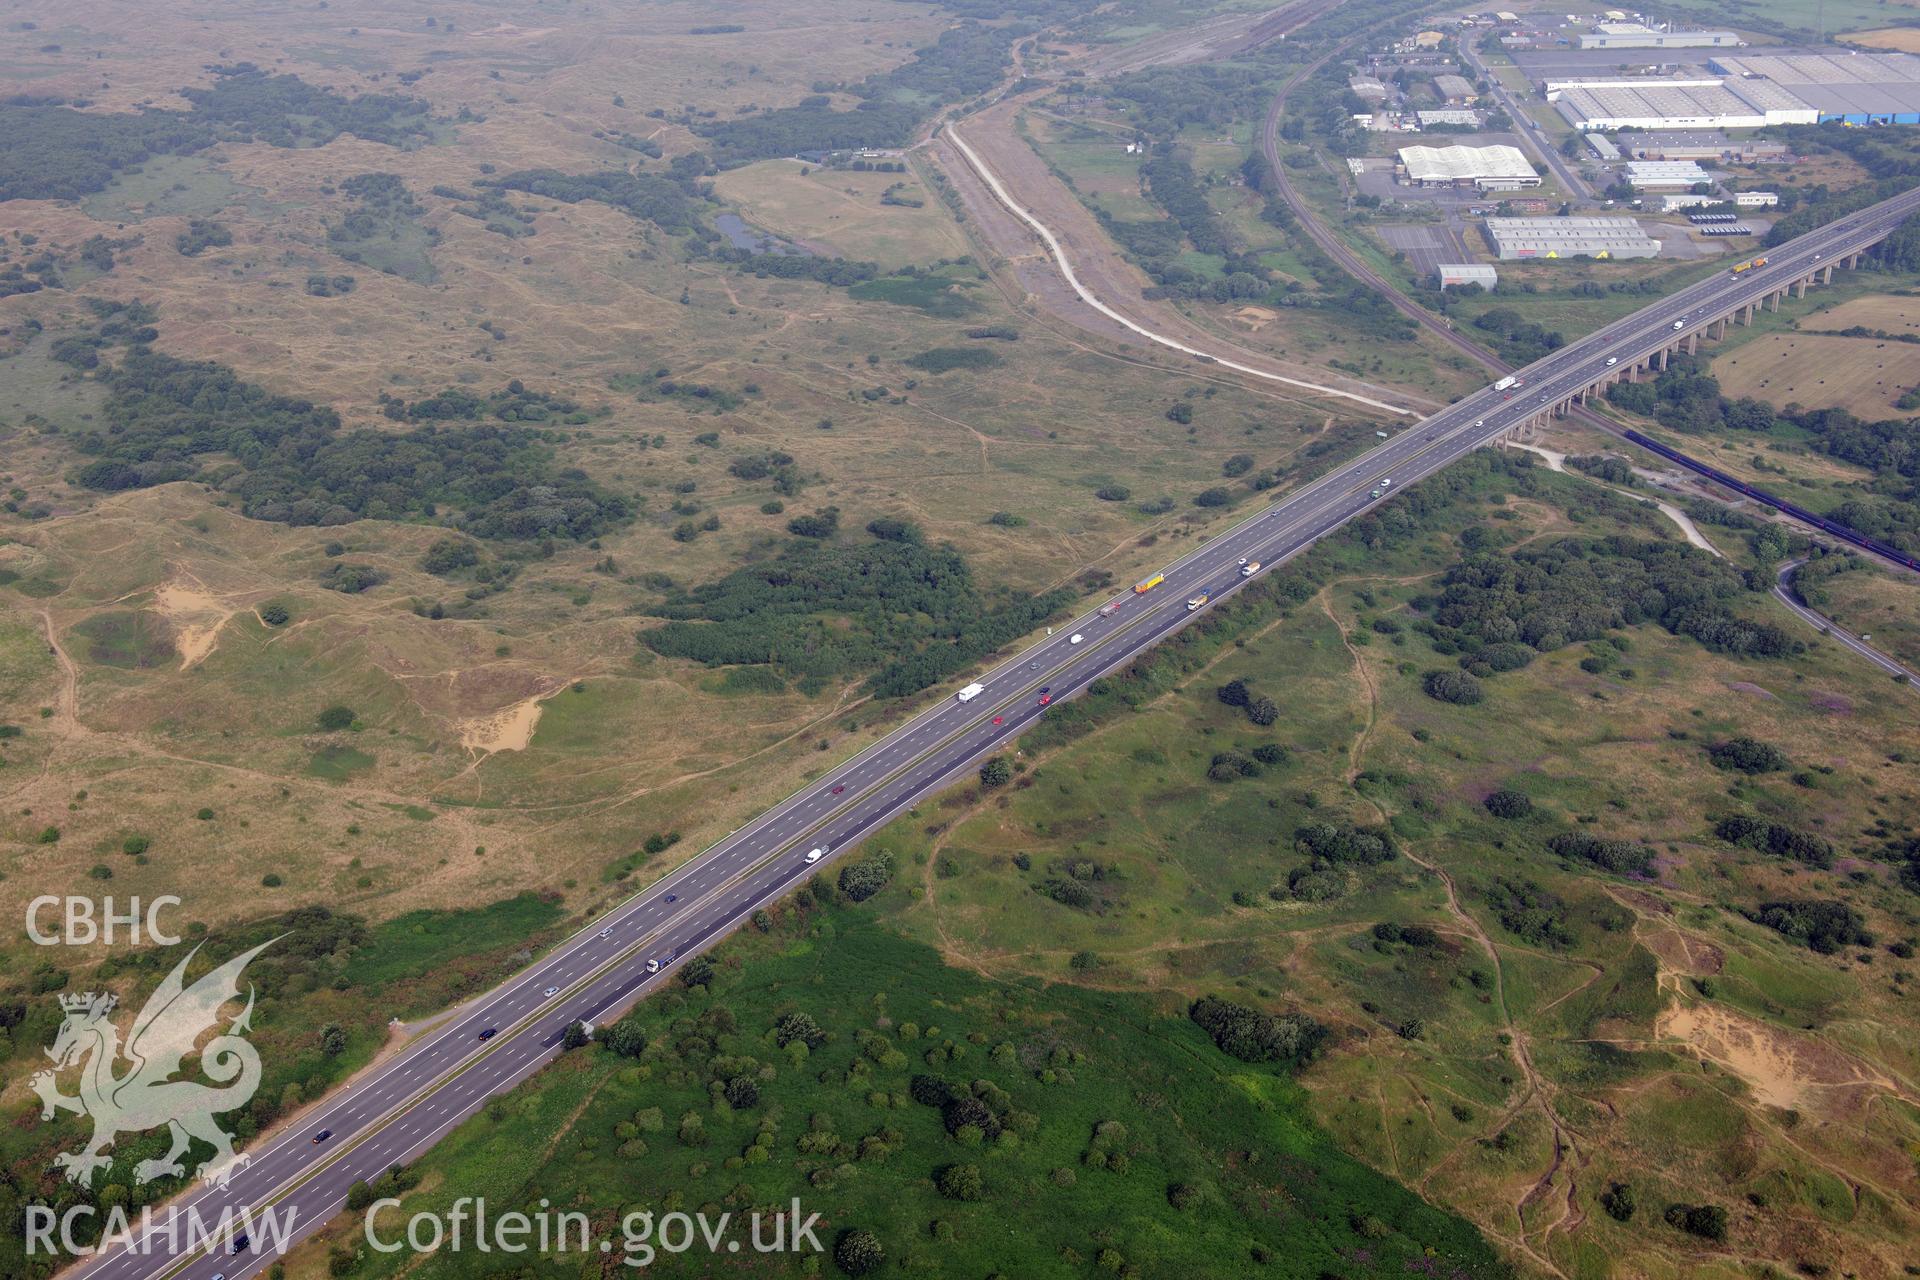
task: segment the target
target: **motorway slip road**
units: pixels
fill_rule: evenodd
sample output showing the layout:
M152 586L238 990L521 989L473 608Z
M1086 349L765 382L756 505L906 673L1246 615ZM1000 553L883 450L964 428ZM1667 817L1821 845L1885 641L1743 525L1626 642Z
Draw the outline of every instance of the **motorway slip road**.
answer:
M584 928L502 986L466 1004L443 1026L339 1089L294 1127L252 1150L223 1186L198 1185L155 1216L155 1228L72 1272L89 1280L243 1280L272 1264L267 1253L228 1254L226 1242L191 1249L162 1242L173 1216L190 1210L206 1221L228 1211L275 1206L297 1241L341 1209L350 1186L415 1158L495 1095L512 1088L559 1053L562 1034L573 1021L604 1022L667 979L674 967L858 843L861 838L1007 745L1051 703L1071 697L1258 579L1241 575L1241 560L1260 562L1262 575L1368 510L1588 385L1617 361L1641 360L1729 311L1856 250L1920 209L1920 190L1860 211L1768 252L1768 265L1733 276L1723 272L1576 341L1519 372L1519 384L1502 392L1486 387L1235 524L1164 569L1164 582L1144 594L1123 593L1110 617L1091 610L978 678L985 692L965 704L946 694L900 727ZM827 850L817 865L804 860L813 847Z

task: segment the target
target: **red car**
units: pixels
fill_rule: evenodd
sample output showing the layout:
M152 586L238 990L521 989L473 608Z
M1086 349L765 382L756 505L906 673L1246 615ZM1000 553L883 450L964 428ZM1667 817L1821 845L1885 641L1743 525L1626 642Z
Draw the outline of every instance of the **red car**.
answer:
M1042 693L1039 698L1039 705L1044 706L1050 705L1051 697L1050 693Z
M1003 724L1004 720L1004 716L996 715L992 720L992 724L997 726Z
M837 795L842 794L846 789L844 785L835 785L832 789L832 794Z

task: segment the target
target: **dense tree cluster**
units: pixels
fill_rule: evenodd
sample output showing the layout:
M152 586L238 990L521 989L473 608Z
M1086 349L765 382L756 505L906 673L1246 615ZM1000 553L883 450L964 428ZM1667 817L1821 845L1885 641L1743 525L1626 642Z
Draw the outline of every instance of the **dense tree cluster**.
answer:
M1717 1205L1691 1205L1676 1203L1668 1206L1663 1215L1669 1225L1693 1235L1716 1242L1723 1242L1727 1238L1729 1218L1725 1209Z
M1398 850L1390 834L1382 827L1367 828L1327 822L1314 822L1302 826L1295 831L1295 845L1298 850L1314 859L1336 864L1371 866L1395 859Z
M1773 427L1776 414L1769 404L1749 397L1730 401L1721 396L1718 381L1706 373L1706 362L1681 353L1651 382L1621 382L1608 389L1608 401L1624 409L1653 418L1672 429L1682 431L1709 431L1723 428L1764 433Z
M693 128L711 142L716 163L723 168L809 151L828 151L900 146L909 141L915 128L935 105L962 101L992 88L1004 74L1013 42L1033 32L1026 23L990 26L969 19L943 31L937 40L916 50L910 61L843 89L862 101L851 111L837 111L823 92L791 106L725 121L695 124Z
M1422 678L1422 688L1426 695L1435 700L1455 705L1475 705L1483 701L1485 696L1484 687L1475 676L1465 671L1441 669L1427 672Z
M1790 858L1820 869L1830 869L1834 863L1835 849L1825 838L1778 823L1738 813L1721 819L1714 828L1716 838L1776 856Z
M879 273L878 265L872 262L796 253L758 253L726 247L715 254L718 259L735 265L737 269L763 278L804 279L839 287L848 287L876 277Z
M1693 637L1714 651L1764 657L1786 656L1802 651L1805 645L1774 625L1736 615L1731 605L1746 594L1749 584L1737 569L1687 544L1615 536L1596 540L1569 538L1504 554L1474 554L1447 571L1439 597L1418 602L1430 610L1430 621L1422 623L1442 652L1463 652L1462 664L1482 676L1508 668L1519 653L1491 648L1515 643L1544 653L1574 642L1596 640L1617 629L1653 620L1673 633Z
M1820 954L1832 954L1847 946L1872 946L1874 936L1866 930L1863 918L1845 903L1827 899L1791 899L1763 903L1750 915L1753 920Z
M863 543L840 543L828 532L817 539L791 545L780 556L668 598L656 611L670 621L641 633L640 641L656 652L715 665L774 664L797 676L823 679L872 670L867 686L882 696L900 696L937 683L1037 625L1072 599L1066 589L1035 596L1005 592L989 595L976 586L964 558L953 548L878 537Z
M1519 820L1531 815L1534 808L1532 800L1526 793L1510 789L1500 789L1484 797L1483 806L1491 816L1505 820Z
M1791 761L1779 748L1746 735L1739 735L1727 740L1707 746L1708 759L1716 769L1753 775L1784 771Z
M220 222L195 218L190 220L187 229L176 237L175 248L181 255L190 257L197 256L208 248L229 246L233 243L232 231Z
M275 395L214 363L179 360L138 344L103 375L109 389L104 417L112 426L79 434L73 443L95 459L76 470L75 483L100 491L118 491L191 478L202 479L240 497L249 517L297 525L331 525L362 518L401 519L438 516L442 505L454 508L452 524L481 538L590 538L630 516L626 500L602 493L578 471L555 468L548 434L517 426L425 427L398 435L364 430L343 433L335 411L298 398Z
M104 189L114 176L159 156L192 154L223 140L258 141L281 147L320 145L343 133L392 145L407 145L429 137L433 123L424 100L399 95L369 94L350 97L307 84L296 76L271 74L247 64L215 68L211 86L181 91L193 108L186 112L144 109L130 114L83 111L56 100L26 98L0 101L0 199L75 199Z
M1568 922L1568 907L1563 900L1530 879L1500 876L1494 879L1485 891L1486 899L1505 929L1529 943L1558 948L1573 944L1574 936Z
M838 885L842 893L854 902L862 902L879 892L892 878L894 867L892 854L883 848L844 866L838 876Z
M1548 849L1558 856L1587 862L1611 874L1641 878L1652 878L1655 874L1655 853L1650 847L1634 841L1603 838L1586 832L1572 831L1556 835L1548 841Z
M415 97L391 94L365 94L348 97L327 88L310 85L295 75L270 73L248 63L213 68L216 80L208 88L182 90L182 96L193 105L193 116L217 126L226 140L263 142L278 147L319 146L343 134L393 146L413 145L430 137L433 124L428 103Z
M1496 338L1502 354L1515 363L1528 363L1541 358L1566 344L1563 335L1536 322L1530 321L1514 308L1494 307L1472 320L1474 327Z
M18 199L77 199L105 188L116 174L142 164L158 155L193 153L212 144L214 137L205 124L183 113L151 110L132 114L111 114L79 111L63 105L16 105L0 103L0 201Z
M1261 116L1272 94L1272 73L1253 65L1199 63L1153 67L1116 77L1099 90L1110 100L1125 107L1130 124L1154 140L1169 140L1191 126L1215 128Z
M632 173L620 169L571 176L554 169L523 170L479 181L476 185L501 190L521 191L571 204L592 200L603 203L676 234L703 230L698 216L705 203L694 181L706 163L703 156L696 165L683 165L675 176L647 173Z
M1251 1007L1208 995L1192 1003L1188 1017L1210 1036L1220 1050L1247 1063L1276 1062L1292 1067L1304 1066L1314 1058L1327 1040L1327 1029L1310 1016L1300 1013L1270 1015Z
M382 393L380 400L383 414L391 420L417 422L472 421L488 418L506 422L548 422L556 419L585 420L577 403L557 393L529 390L517 378L498 391L482 395L464 389L450 388L430 397L411 402Z

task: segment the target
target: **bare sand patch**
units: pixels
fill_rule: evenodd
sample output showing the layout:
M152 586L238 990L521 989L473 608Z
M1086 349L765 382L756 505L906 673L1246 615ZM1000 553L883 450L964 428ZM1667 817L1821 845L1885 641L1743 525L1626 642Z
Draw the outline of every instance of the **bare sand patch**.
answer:
M181 670L190 669L212 654L217 647L219 632L238 610L229 606L198 583L190 586L175 580L155 590L154 605L173 628L175 646L181 657Z
M1661 1013L1655 1023L1656 1037L1684 1041L1692 1050L1743 1080L1760 1103L1788 1110L1801 1107L1822 1091L1855 1087L1888 1088L1890 1084L1828 1045L1758 1021L1720 1005L1709 1003L1674 1003Z
M462 748L480 754L525 750L530 742L542 712L542 703L567 685L565 681L544 692L536 694L491 714L460 721L458 726Z

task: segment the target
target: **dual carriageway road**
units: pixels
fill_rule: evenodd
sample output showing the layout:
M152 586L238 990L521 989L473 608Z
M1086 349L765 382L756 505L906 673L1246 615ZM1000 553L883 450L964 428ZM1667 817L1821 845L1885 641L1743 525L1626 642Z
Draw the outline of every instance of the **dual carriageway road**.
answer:
M1090 610L977 678L985 692L965 704L947 694L899 727L582 929L502 985L454 1011L441 1027L341 1087L288 1130L260 1145L223 1185L198 1185L154 1218L159 1227L190 1208L203 1218L270 1206L292 1221L294 1239L313 1232L344 1205L349 1186L416 1158L493 1097L517 1085L561 1052L561 1036L575 1021L603 1022L668 979L673 969L891 820L1009 744L1044 711L1041 695L1060 702L1122 666L1255 580L1240 576L1241 559L1260 561L1262 575L1413 484L1588 388L1619 365L1645 361L1676 340L1873 242L1920 208L1918 190L1839 220L1769 252L1767 265L1737 275L1719 274L1588 335L1520 371L1521 385L1503 391L1485 387L1244 518L1165 568L1163 584L1142 595L1123 594L1112 617ZM137 1232L134 1241L73 1270L87 1280L246 1280L274 1261L265 1251L230 1254L225 1244L189 1249ZM804 861L814 847L830 850L819 866ZM1186 601L1204 591L1210 602L1190 611Z

